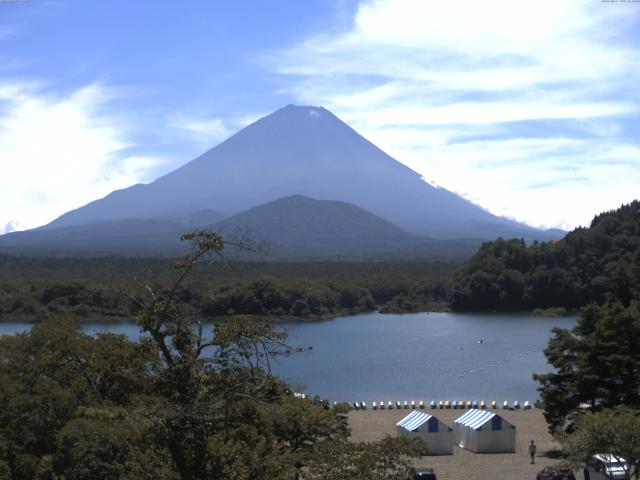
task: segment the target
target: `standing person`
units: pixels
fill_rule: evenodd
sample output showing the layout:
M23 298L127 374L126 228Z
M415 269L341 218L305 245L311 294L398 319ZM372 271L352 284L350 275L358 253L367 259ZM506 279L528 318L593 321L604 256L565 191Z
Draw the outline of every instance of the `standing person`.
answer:
M536 443L535 445L534 440L531 440L531 441L528 448L529 454L531 458L531 464L535 464L534 460L537 448Z

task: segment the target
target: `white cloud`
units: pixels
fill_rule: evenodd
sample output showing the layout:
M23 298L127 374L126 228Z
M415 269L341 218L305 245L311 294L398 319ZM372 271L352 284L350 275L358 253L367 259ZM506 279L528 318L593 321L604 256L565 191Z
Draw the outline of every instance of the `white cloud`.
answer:
M231 130L221 118L196 117L182 113L174 113L166 117L170 128L180 130L187 133L190 139L196 141L204 146L210 147L227 138L232 132Z
M105 112L112 92L100 85L91 85L73 92L63 97L48 95L34 85L0 84L0 168L2 183L0 190L0 232L35 227L51 221L59 215L103 196L114 190L139 182L150 168L162 162L162 158L131 155L127 150L134 145L128 140L129 127L125 119Z
M611 144L592 139L582 140L567 138L538 139L532 138L513 138L508 140L475 140L450 144L432 142L422 148L408 148L400 147L390 152L397 158L403 158L407 164L430 179L436 178L438 183L487 208L494 213L530 223L537 226L571 228L578 224L587 225L596 213L614 208L637 196L640 183L640 147L633 145Z
M515 2L511 0L460 0L452 3L435 0L374 0L361 3L350 27L340 33L318 35L264 60L269 68L282 75L285 90L301 103L325 105L386 151L433 182L457 192L495 212L537 225L572 227L586 222L593 214L636 198L640 175L637 141L624 137L623 121L640 116L640 49L629 30L640 18L637 4L595 2L590 0L545 0L537 2Z
M351 114L356 121L377 126L396 125L420 125L425 126L454 124L489 125L500 123L532 120L585 119L617 115L633 112L635 108L631 105L613 102L593 102L589 103L559 102L548 101L544 103L538 103L525 101L494 101L489 105L485 102L464 102L432 107L406 105L401 107L389 106L382 106L375 109L360 111L357 115Z

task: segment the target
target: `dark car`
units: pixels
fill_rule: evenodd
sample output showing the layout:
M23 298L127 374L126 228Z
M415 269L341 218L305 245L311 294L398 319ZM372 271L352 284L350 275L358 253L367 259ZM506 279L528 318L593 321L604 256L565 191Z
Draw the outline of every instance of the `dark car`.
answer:
M567 467L557 465L553 465L544 467L537 475L536 480L576 480L573 471Z
M418 469L413 469L413 477L411 477L415 480L436 480L436 476L434 470L431 468L420 468Z

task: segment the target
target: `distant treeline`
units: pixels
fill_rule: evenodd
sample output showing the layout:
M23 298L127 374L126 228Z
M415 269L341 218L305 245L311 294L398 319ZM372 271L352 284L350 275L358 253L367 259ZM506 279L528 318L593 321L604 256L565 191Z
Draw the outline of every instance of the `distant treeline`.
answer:
M616 210L604 213L595 217L589 228L577 228L560 241L547 243L534 243L528 247L522 240L499 240L483 244L477 253L455 274L448 296L450 307L454 310L528 310L538 308L562 307L566 309L575 309L592 302L601 303L608 289L615 289L615 283L629 275L629 267L640 254L640 202L635 201Z
M576 229L560 241L527 245L521 240L498 240L484 244L474 256L460 268L455 264L420 262L335 262L284 263L249 262L215 263L201 267L179 294L196 316L215 317L234 313L286 318L322 318L371 311L377 308L384 312L410 312L451 309L455 311L529 310L556 308L574 310L593 302L602 303L606 293L628 277L628 266L640 256L640 202L636 201L619 209L596 216L589 227ZM0 321L32 321L56 314L70 313L87 320L131 319L137 313L137 300L152 292L161 295L174 278L165 259L128 258L31 258L0 255Z
M323 318L372 311L377 308L389 312L406 312L442 309L446 305L447 285L457 265L422 263L255 263L239 262L228 266L217 264L203 266L179 294L195 315L209 318L231 314L247 314L286 318ZM3 274L0 280L0 321L33 321L54 315L71 313L86 321L129 319L137 314L137 300L152 292L163 295L173 276L167 272L167 260L107 258L84 259L56 258L49 259L0 256L0 267Z

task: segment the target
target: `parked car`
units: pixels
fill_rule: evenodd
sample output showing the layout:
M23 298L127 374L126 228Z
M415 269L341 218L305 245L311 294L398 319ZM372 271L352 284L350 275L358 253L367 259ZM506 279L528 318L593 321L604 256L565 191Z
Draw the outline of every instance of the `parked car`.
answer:
M543 468L537 475L536 480L576 480L575 476L573 472L570 468L560 465L551 465Z
M416 469L414 468L412 472L413 476L413 480L436 480L436 474L432 468L422 468Z
M625 460L612 454L595 454L586 463L584 471L584 480L629 480L629 466Z

